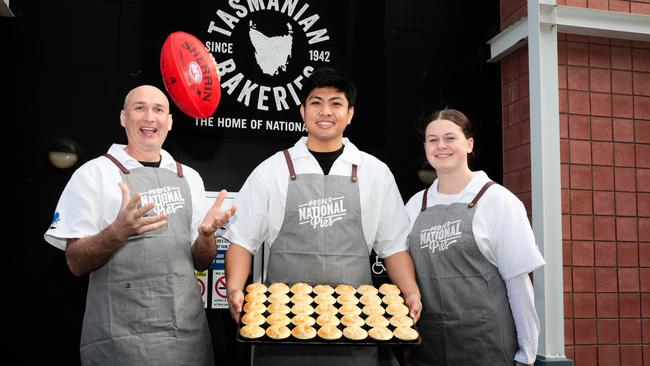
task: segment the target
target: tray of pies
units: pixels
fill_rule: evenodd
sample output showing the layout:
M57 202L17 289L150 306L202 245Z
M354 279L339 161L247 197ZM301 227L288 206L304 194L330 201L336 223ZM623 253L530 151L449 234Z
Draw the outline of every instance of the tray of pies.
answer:
M371 285L362 285L356 288L345 283L334 286L320 284L313 286L306 283L296 283L291 285L283 283L275 283L268 286L261 283L253 283L246 286L244 306L241 315L237 338L239 342L262 343L312 344L346 344L363 345L392 344L420 344L421 339L398 287L391 284L384 284L377 288Z

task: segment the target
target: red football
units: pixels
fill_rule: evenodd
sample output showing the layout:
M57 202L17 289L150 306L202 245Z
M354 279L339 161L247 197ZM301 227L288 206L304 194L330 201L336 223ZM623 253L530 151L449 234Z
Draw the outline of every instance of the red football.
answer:
M203 43L193 35L178 31L170 34L164 43L161 51L160 68L164 84L171 98L181 111L194 118L206 118L212 116L218 106L221 94L220 79L217 68L216 62Z

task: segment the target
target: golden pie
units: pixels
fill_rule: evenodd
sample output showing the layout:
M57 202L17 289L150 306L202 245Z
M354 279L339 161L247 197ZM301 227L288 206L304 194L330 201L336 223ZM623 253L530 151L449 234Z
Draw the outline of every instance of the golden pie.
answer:
M340 314L345 315L360 315L362 311L357 305L351 304L347 304L349 305L344 305L339 308L338 310Z
M302 314L298 314L300 315L296 315L291 319L291 323L296 326L300 326L304 325L313 326L316 322L314 318L308 315Z
M320 315L325 314L332 314L334 315L338 313L338 309L334 305L330 304L320 304L315 308L315 312Z
M365 322L363 318L362 318L358 315L346 315L341 318L341 322L344 326L348 327L355 326L360 327L366 324L365 323Z
M414 324L413 319L406 315L394 315L390 320L390 324L394 326L395 327L402 327L404 326L409 327L413 325Z
M264 284L260 283L250 283L246 288L246 292L249 293L264 293L267 291L267 287Z
M350 294L352 295L356 293L356 289L353 287L349 285L345 284L340 284L336 286L335 291L336 293L340 295L343 294Z
M264 329L258 325L244 325L240 330L240 335L243 337L251 339L258 338L262 337L265 333Z
M264 303L267 299L266 295L264 293L260 293L252 292L245 295L245 301L250 302L257 302Z
M384 308L381 305L377 304L368 304L370 305L365 305L363 308L363 313L369 316L374 315L383 315L385 312Z
M376 294L378 293L378 289L375 287L371 285L366 285L368 284L364 285L361 285L356 289L358 293L363 294L361 295L372 294Z
M345 294L345 293L338 296L337 301L339 304L344 305L351 304L355 304L355 305L359 303L359 300L355 295L351 294Z
M330 295L334 293L334 289L329 285L317 285L313 287L313 292L319 295L323 294L327 294Z
M294 294L291 298L291 302L295 304L300 303L302 303L311 304L314 300L311 296L305 293L296 293L298 294Z
M291 332L293 336L299 339L310 339L314 338L317 334L317 333L316 329L311 326L307 325L300 325L302 326L297 326L293 328Z
M272 313L274 314L270 314L266 319L266 322L270 325L275 325L279 324L283 325L287 325L291 323L291 320L287 315L279 313Z
M400 326L402 327L397 327L393 332L394 336L397 338L401 340L409 341L417 339L419 335L417 331L409 326Z
M376 327L381 326L385 327L389 325L389 321L382 315L371 315L366 318L365 321L366 324L371 327Z
M314 309L310 304L298 303L299 304L294 304L291 309L292 314L301 314L310 315L314 313Z
M290 308L285 304L279 303L273 303L269 305L268 304L267 311L272 314L275 313L287 314L290 312Z
M250 324L255 325L261 325L265 323L266 319L261 313L253 312L249 313L245 313L242 318L241 320L243 324L248 325Z
M383 326L377 326L379 327L374 327L368 331L369 336L374 339L377 340L388 340L392 338L393 337L393 333L387 328Z
M291 286L291 292L295 294L308 294L312 292L312 286L309 285L305 283L299 282Z
M268 302L271 303L279 303L286 304L290 302L291 301L288 295L281 293L272 293L268 298Z
M319 294L314 298L314 302L317 304L335 304L336 302L336 298L329 294Z
M361 340L367 338L368 334L367 331L360 327L356 326L349 326L345 328L344 327L343 334L344 336L349 339L354 340Z
M341 338L342 334L342 331L335 326L324 326L319 329L317 333L319 337L320 337L327 340L332 340Z
M391 315L406 315L410 312L407 306L403 304L399 303L395 303L393 304L389 304L386 308L386 312Z
M404 303L404 300L402 296L400 295L385 295L382 299L382 300L385 304Z
M268 288L268 292L273 293L278 293L285 294L289 292L290 292L290 288L284 283L272 283Z
M381 304L382 300L381 299L378 295L374 294L364 294L359 299L361 303L365 305L372 304Z
M291 335L291 331L287 326L280 324L270 325L266 330L266 335L274 339L283 339L287 338Z
M248 313L252 312L263 313L266 311L266 307L263 303L257 302L248 302L244 305L243 310Z
M401 293L400 289L395 285L386 283L383 283L379 288L379 292L384 295L397 295Z
M340 325L340 320L335 316L337 315L329 314L321 314L323 315L319 315L315 322L320 326L338 326L339 323Z

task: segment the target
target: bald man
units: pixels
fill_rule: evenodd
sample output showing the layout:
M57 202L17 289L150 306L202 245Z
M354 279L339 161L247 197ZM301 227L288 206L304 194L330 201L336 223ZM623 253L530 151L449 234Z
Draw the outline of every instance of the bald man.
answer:
M126 97L119 119L127 137L127 145L113 144L106 154L84 164L74 173L60 197L52 223L44 237L47 242L65 251L67 263L72 273L78 276L90 273L80 348L82 365L214 365L212 343L194 271L206 269L216 253L214 232L234 214L234 208L222 212L221 205L227 192L221 191L212 208L204 204L205 191L202 179L196 171L176 161L161 147L173 125L168 100L162 91L152 86L144 85L131 90Z

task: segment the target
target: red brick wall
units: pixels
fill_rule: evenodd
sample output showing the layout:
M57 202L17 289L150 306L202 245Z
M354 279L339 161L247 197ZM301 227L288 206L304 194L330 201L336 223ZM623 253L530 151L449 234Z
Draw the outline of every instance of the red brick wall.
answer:
M580 8L584 8L615 11L619 12L650 15L650 0L559 0L555 0L557 5L571 6ZM527 0L501 0L500 7L501 30L506 29L528 14Z
M568 356L575 360L577 365L637 365L650 364L650 231L645 227L650 227L650 117L650 45L626 41L561 34L558 38L562 191L566 351Z
M631 0L633 1L625 0L557 0L555 4L569 6L596 9L607 10L619 12L623 12L650 15L650 0Z
M501 0L500 5L500 18L501 20L500 25L502 31L523 17L527 15L527 0Z
M560 0L556 0L556 5L596 9L639 14L650 15L650 0ZM527 0L501 0L500 5L500 29L503 30L516 22L523 17L527 15Z
M650 44L560 34L558 38L563 230L566 354L577 366L598 365L650 365ZM517 194L530 212L530 153L527 49L522 48L502 61L502 98L504 185Z
M559 34L558 38L561 166L564 282L565 338L567 357L574 360L576 366L609 365L650 365L650 43ZM529 97L527 51L525 46L502 60L503 184L517 195L531 213ZM559 0L556 4L644 14L650 14L650 0L623 1L613 0ZM501 0L501 28L505 29L526 14L526 2L522 0Z
M608 365L650 365L650 44L636 42L560 34L558 38L563 240L565 329L566 355L575 361L575 366ZM528 68L527 51L524 47L502 60L502 112L504 185L519 196L530 214L531 206ZM615 0L558 0L557 5L564 5L650 15L650 0L623 1ZM505 29L526 15L526 0L501 0L501 29Z
M528 54L526 48L522 47L502 61L501 65L502 77L502 115L503 145L503 181L506 186L521 199L530 215L531 211L530 131L529 116L529 96Z

